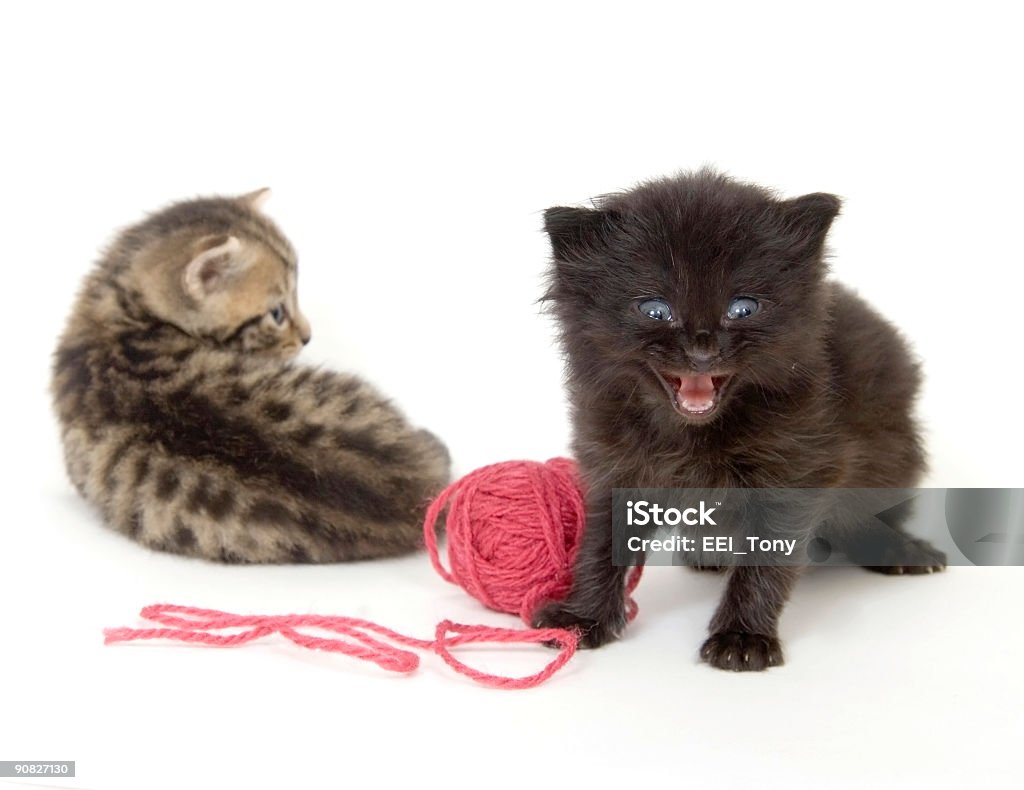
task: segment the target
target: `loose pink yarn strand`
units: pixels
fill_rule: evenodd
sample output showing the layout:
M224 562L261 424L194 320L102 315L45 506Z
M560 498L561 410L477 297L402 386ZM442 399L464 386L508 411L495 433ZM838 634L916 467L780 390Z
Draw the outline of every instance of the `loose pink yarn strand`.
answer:
M561 629L535 629L519 630L457 624L447 620L438 624L433 641L413 638L361 618L315 615L240 615L214 610L170 604L145 606L140 613L141 618L166 626L159 628L113 628L104 630L105 644L138 640L165 639L223 647L234 647L276 633L305 648L337 653L372 662L389 671L410 672L419 667L419 655L370 635L375 634L400 645L429 650L437 654L457 672L485 685L514 689L531 688L545 681L566 663L576 651L577 635ZM527 677L511 678L485 673L468 666L454 657L450 650L463 644L482 643L557 643L561 648L559 654L540 671ZM301 632L298 628L316 628L333 632L352 641L314 636ZM211 633L228 628L249 628L233 634Z

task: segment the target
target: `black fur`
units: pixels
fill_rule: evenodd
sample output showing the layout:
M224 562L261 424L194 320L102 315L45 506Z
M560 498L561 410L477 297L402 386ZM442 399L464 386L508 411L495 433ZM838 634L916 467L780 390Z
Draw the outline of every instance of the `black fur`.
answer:
M588 518L571 593L565 601L546 605L535 617L536 625L580 627L585 645L595 647L619 636L625 624L624 571L611 562L611 490L616 487L709 488L750 487L901 487L914 485L925 465L912 410L920 372L897 331L850 291L826 278L824 239L841 205L837 197L820 193L783 201L769 191L706 171L645 183L634 190L601 198L593 209L554 207L544 215L554 254L547 295L560 325L574 428L574 446L587 494ZM799 571L796 567L734 567L700 656L717 668L757 670L783 662L776 624ZM665 382L673 375L723 374L717 405L707 416L686 414ZM881 539L903 561L878 569L890 572L940 569L945 563L940 553L893 530ZM831 536L834 546L855 556L879 537L850 527ZM761 309L748 319L728 321L724 312L736 295L757 299ZM672 307L673 320L653 320L636 309L640 300L661 297ZM788 524L791 533L808 540L813 524Z

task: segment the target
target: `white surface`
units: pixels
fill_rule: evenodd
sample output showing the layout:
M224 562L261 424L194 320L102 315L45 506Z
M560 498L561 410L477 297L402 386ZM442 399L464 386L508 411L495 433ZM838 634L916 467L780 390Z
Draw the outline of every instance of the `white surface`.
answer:
M324 786L361 781L517 785L659 779L692 787L1019 786L1024 703L1021 569L953 569L940 577L889 579L850 569L806 577L783 618L788 665L756 676L716 672L695 662L722 580L652 568L639 592L641 616L622 643L577 658L548 684L531 692L498 692L475 686L430 657L406 679L342 657L313 655L274 640L232 651L156 645L102 647L102 627L133 624L142 605L163 600L251 612L356 614L422 636L441 618L514 626L435 577L425 558L343 567L226 568L151 553L104 529L65 482L47 394L48 358L79 280L114 229L175 198L273 186L270 210L301 251L301 300L315 330L308 360L362 372L450 444L460 473L496 460L564 454L569 436L551 327L535 305L547 252L540 211L705 161L794 195L825 189L846 198L832 237L836 271L902 326L925 362L928 380L921 406L929 431L933 485L1019 486L1022 260L1018 29L1005 5L767 4L707 8L532 4L354 7L325 15L312 4L289 3L278 10L177 3L163 11L93 4L5 9L0 24L6 354L0 650L0 759L76 759L78 788ZM530 672L550 654L506 649L471 652L479 667Z

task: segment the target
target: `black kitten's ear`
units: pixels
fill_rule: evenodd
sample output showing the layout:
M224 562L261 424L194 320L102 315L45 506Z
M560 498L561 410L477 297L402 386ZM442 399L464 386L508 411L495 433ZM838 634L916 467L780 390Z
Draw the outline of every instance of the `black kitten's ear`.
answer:
M598 237L607 219L607 213L598 210L568 207L551 207L544 212L544 228L551 241L553 251L556 258L563 259L570 253L590 244Z
M814 193L785 201L780 204L784 226L787 234L791 236L793 247L803 254L818 255L822 250L827 233L841 208L841 199L834 195L825 193Z

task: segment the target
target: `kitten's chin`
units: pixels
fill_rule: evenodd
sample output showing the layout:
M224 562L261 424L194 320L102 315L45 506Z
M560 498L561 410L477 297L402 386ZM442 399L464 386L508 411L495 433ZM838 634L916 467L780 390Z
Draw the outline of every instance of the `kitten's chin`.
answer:
M663 387L675 411L689 423L700 424L710 422L718 413L725 393L731 380L731 374L719 373L696 374L691 372L681 373L654 369L654 373Z
M253 353L267 361L282 363L289 362L295 359L299 354L302 348L301 344L291 344L287 345L274 347Z

